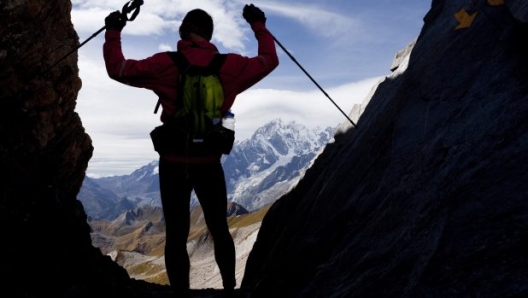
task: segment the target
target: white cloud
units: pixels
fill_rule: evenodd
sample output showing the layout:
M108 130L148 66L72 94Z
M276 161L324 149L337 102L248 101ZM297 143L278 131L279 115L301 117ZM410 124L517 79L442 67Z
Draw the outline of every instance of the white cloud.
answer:
M227 4L229 1L210 0L208 1L204 0L199 2L191 0L181 1L169 0L159 1L149 1L141 6L139 16L133 21L128 23L123 31L123 35L145 36L161 36L165 34L169 34L173 36L177 34L181 21L187 12L196 8L201 8L208 12L214 20L215 28L213 36L213 40L229 50L244 51L244 41L248 40L247 35L250 31L248 25L242 20L241 13L241 7ZM95 32L103 27L105 17L113 11L122 9L122 5L128 2L114 1L73 1L72 19L74 23L76 31L81 35L86 35Z
M347 16L329 11L320 6L312 4L305 4L301 5L289 3L277 2L264 2L260 7L268 13L275 13L284 17L295 20L300 23L309 28L313 34L321 35L328 38L339 37L345 34L350 35L350 34L358 31L362 26L361 22L357 19L351 18L347 15Z
M213 18L215 26L213 40L229 50L244 52L245 47L244 42L249 40L248 36L253 34L242 17L242 9L246 2L236 1L208 0L199 1L189 0L159 0L157 1L149 1L141 6L139 16L132 22L128 22L126 27L123 31L123 35L148 36L160 36L167 33L176 34L184 16L189 10L199 7L210 13ZM278 2L262 2L259 6L269 15L277 15L281 17L294 20L307 27L315 34L325 37L338 37L345 33L349 35L354 32L358 32L361 25L359 21L336 13L326 11L321 7L313 5L305 5L285 4ZM98 30L104 26L104 18L113 11L120 10L125 2L115 0L109 1L79 1L73 1L72 17L77 32L84 35Z
M171 45L164 43L163 43L158 46L158 50L161 52L162 51L174 51L174 49Z
M253 89L247 91L239 95L233 107L233 111L236 115L237 123L237 138L244 139L249 138L257 128L276 118L280 118L286 121L293 121L311 127L334 127L343 122L348 121L335 105L318 89L304 92L297 92L285 90ZM379 80L379 78L372 78L348 84L335 88L324 90L347 116L354 104L358 104L362 102L369 93L371 89Z

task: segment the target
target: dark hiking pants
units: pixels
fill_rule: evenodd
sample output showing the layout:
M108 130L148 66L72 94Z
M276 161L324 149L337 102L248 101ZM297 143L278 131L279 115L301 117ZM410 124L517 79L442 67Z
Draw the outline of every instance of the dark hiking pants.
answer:
M235 249L233 240L229 232L226 215L227 209L227 196L224 172L220 161L203 164L187 164L171 162L160 159L159 172L161 199L166 225L165 263L169 281L174 292L184 293L189 290L189 283L190 263L187 248L187 240L190 228L190 202L192 190L194 190L202 209L207 226L213 238L215 258L220 271L225 289L232 289L236 286L235 271Z

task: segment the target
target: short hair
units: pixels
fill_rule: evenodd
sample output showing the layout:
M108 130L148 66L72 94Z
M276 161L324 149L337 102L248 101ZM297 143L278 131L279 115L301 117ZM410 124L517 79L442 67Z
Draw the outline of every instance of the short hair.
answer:
M212 17L205 11L201 9L195 9L188 12L185 16L179 29L180 37L184 40L190 40L189 34L194 33L210 41L212 37L213 29L214 27Z

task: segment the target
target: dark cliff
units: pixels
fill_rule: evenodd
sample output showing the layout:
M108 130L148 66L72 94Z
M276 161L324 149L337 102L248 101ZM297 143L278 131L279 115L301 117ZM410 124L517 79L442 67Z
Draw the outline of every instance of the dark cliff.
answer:
M255 297L522 297L528 296L528 207L528 58L527 36L528 4L521 0L475 0L435 1L410 56L408 68L403 72L405 62L378 87L354 129L345 124L295 188L273 205L264 220L256 244L248 261L242 287ZM125 270L92 246L85 212L77 198L93 148L74 107L80 86L76 52L48 71L51 65L80 43L70 20L71 3L67 1L25 1L7 0L0 5L0 191L0 220L4 231L0 252L3 272L2 291L13 297L158 297L171 294L164 288L131 280Z
M0 253L2 257L2 292L11 297L93 297L105 293L111 296L118 293L133 297L142 291L130 281L125 270L114 263L91 245L90 230L83 207L76 198L83 181L88 163L93 151L91 140L84 130L80 118L75 112L77 94L81 86L77 64L77 53L73 53L56 66L50 67L78 45L78 37L72 25L70 15L71 1L9 1L0 3L0 191L0 221L3 229Z
M344 124L334 143L328 145L294 190L277 201L265 217L252 253L248 260L242 287L260 297L528 297L528 260L528 27L528 3L524 1L451 1L437 0L424 19L424 26L411 53L407 71L387 78L380 84L354 129Z

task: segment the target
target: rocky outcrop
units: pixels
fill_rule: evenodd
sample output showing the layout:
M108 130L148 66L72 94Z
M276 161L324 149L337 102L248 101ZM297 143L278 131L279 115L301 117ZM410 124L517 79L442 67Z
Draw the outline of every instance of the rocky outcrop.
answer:
M62 0L50 1L38 0L26 1L6 0L0 5L0 189L2 193L0 204L0 222L4 230L0 252L2 259L2 292L11 297L95 297L103 295L116 296L118 292L129 297L142 297L140 288L131 282L125 270L114 263L91 245L90 232L85 212L76 197L84 179L87 166L93 150L91 140L84 130L80 118L75 112L76 99L81 83L78 73L76 52L52 67L53 63L59 60L78 45L78 37L72 25L70 16L71 2Z
M272 206L263 221L256 243L248 260L242 288L258 297L528 297L528 268L522 265L528 262L528 58L526 23L528 3L524 1L435 1L424 20L424 26L410 54L407 70L403 71L401 65L378 86L354 129L345 123L333 143L328 145L296 187Z

